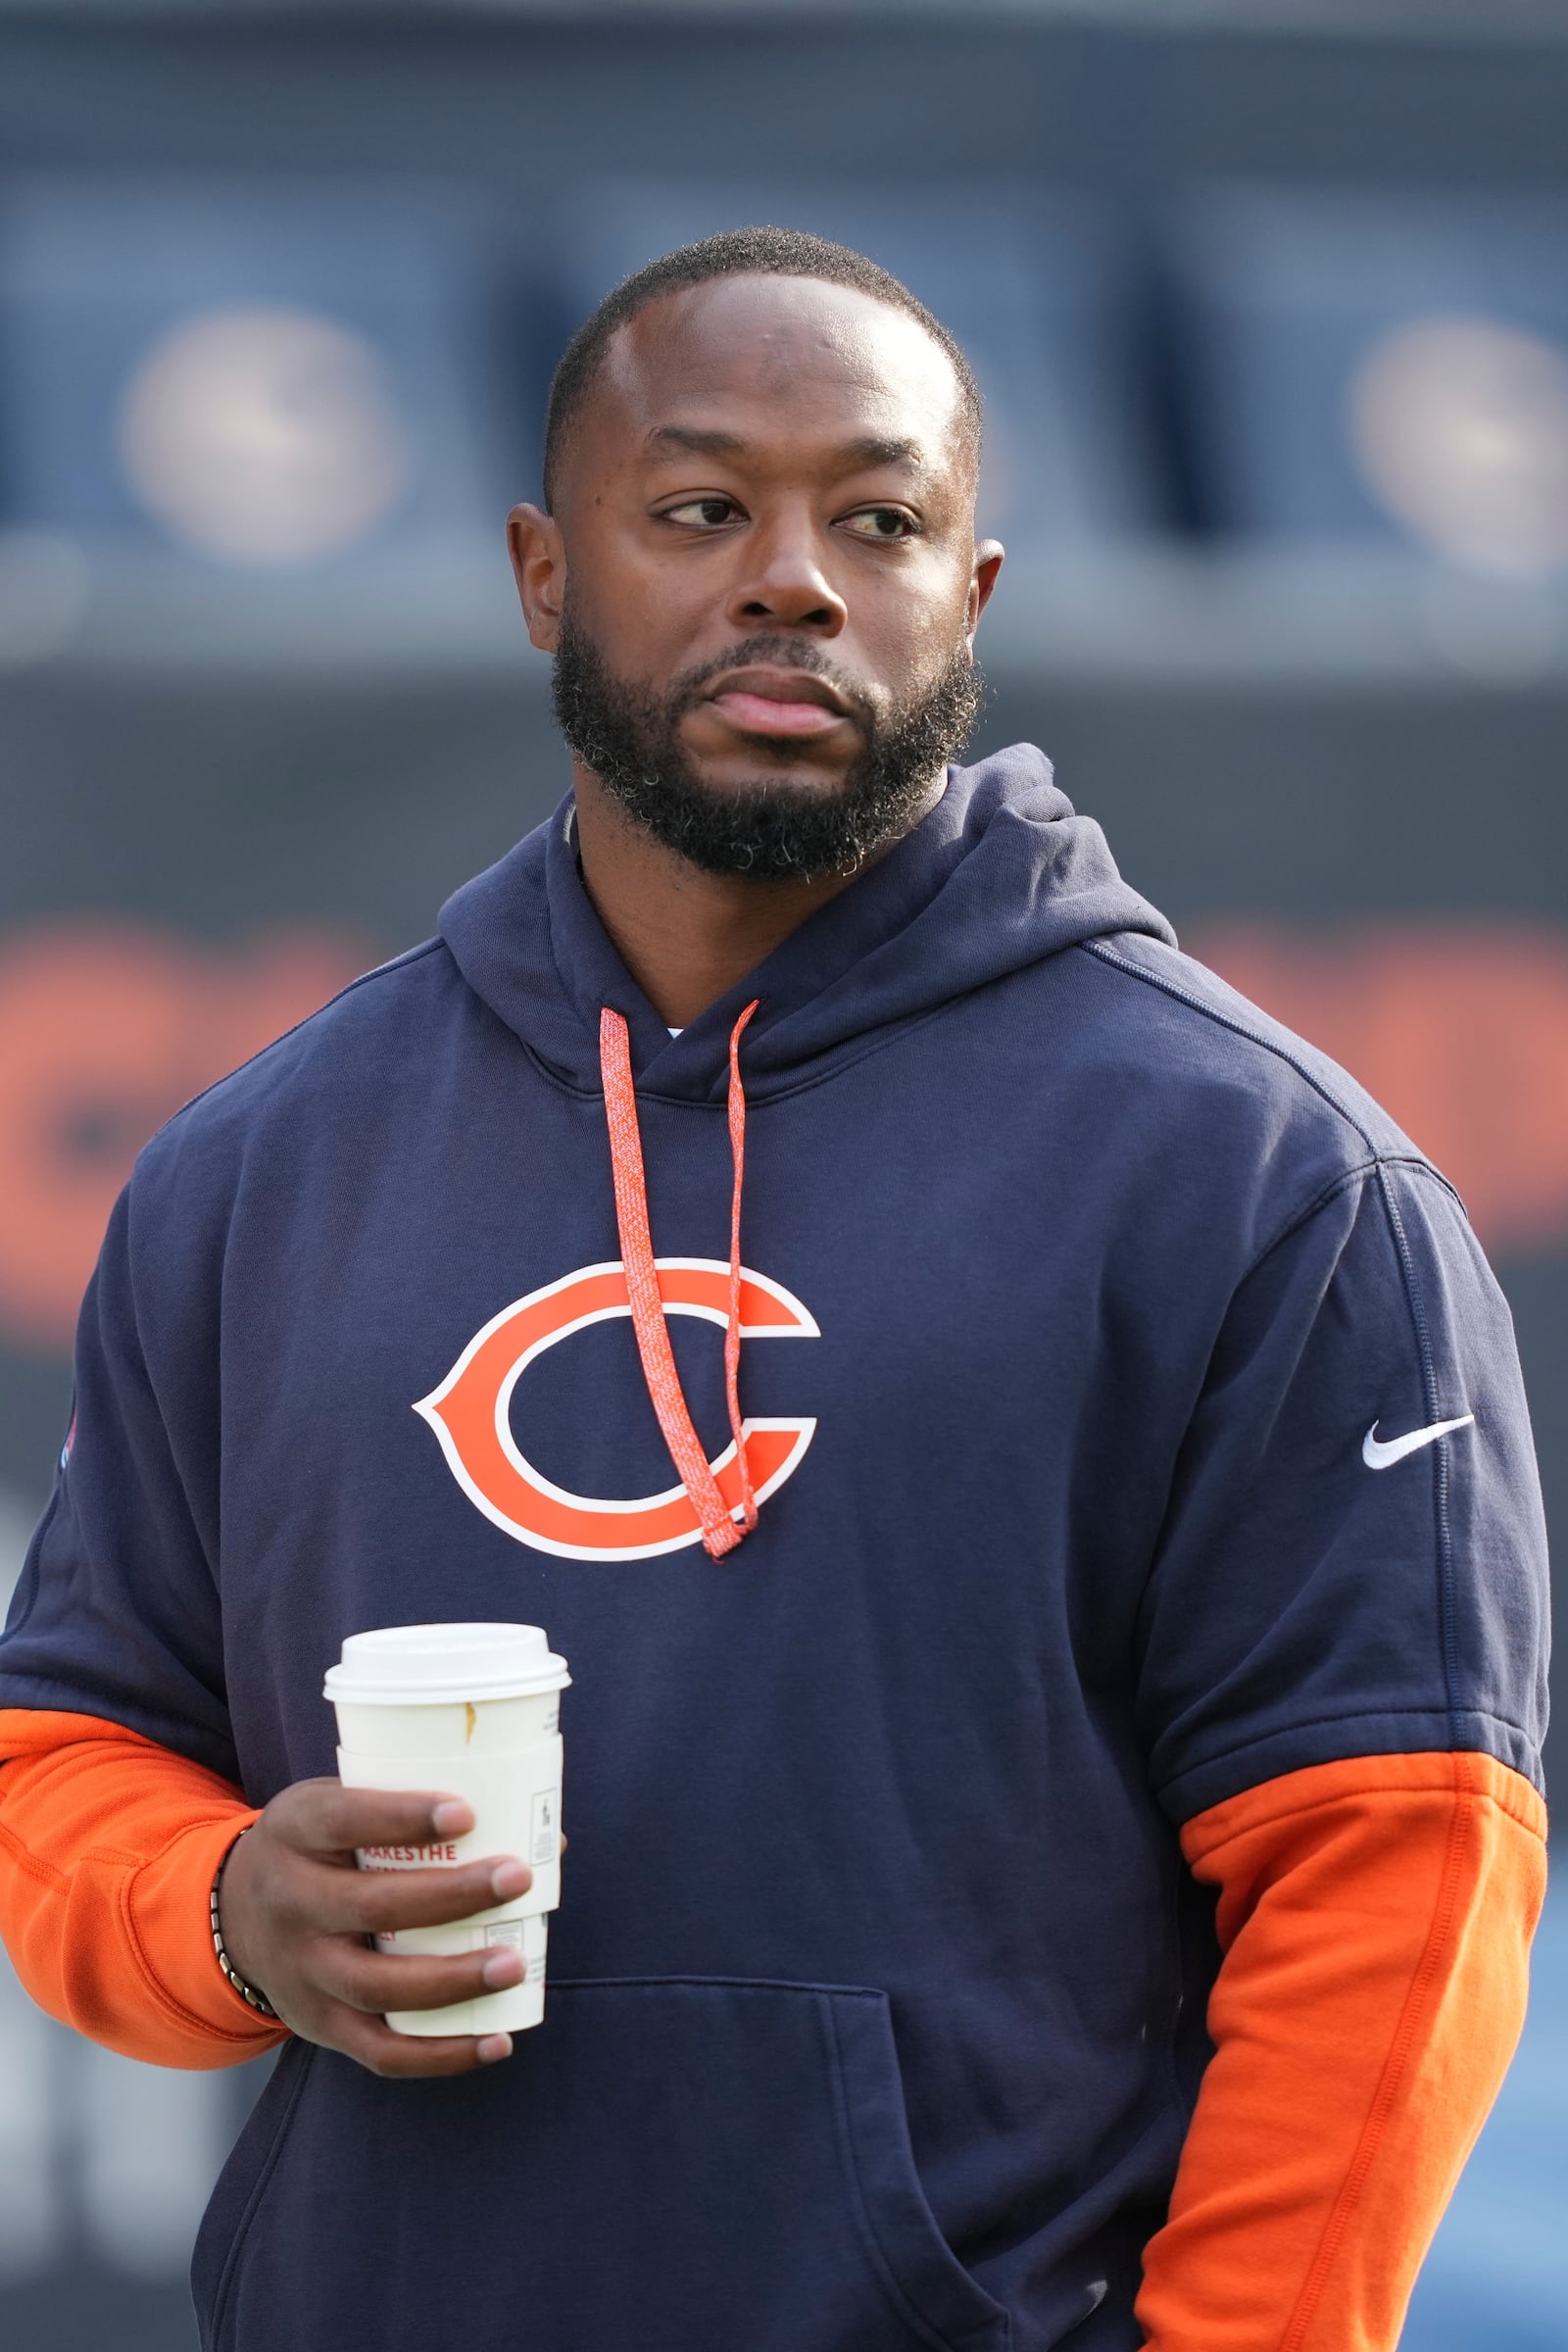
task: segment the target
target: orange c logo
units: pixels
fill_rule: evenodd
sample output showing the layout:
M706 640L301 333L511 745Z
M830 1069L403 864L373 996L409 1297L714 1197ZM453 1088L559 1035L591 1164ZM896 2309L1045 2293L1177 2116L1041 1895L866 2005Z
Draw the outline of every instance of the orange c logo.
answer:
M508 1305L471 1339L442 1383L414 1407L433 1428L453 1474L477 1508L512 1537L533 1547L567 1559L625 1560L673 1551L701 1542L701 1524L683 1484L632 1501L583 1497L557 1487L526 1460L510 1431L510 1403L514 1385L527 1365L547 1348L593 1324L631 1314L622 1264L613 1261L583 1268ZM757 1501L762 1503L794 1473L811 1442L815 1420L745 1419L742 1437ZM659 1258L656 1263L664 1312L694 1315L725 1328L729 1312L729 1267L709 1258ZM793 1295L765 1277L742 1268L741 1337L820 1337L815 1320ZM721 1494L738 1518L743 1507L733 1441L711 1463Z

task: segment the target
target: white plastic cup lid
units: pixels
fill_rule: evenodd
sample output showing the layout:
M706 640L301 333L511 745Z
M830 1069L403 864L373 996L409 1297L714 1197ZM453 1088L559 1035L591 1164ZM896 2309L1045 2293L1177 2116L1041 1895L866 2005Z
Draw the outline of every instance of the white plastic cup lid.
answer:
M437 1704L528 1696L565 1688L570 1680L564 1659L551 1650L543 1628L508 1623L454 1623L401 1626L368 1631L346 1637L340 1661L326 1672L323 1695L330 1700L364 1704Z

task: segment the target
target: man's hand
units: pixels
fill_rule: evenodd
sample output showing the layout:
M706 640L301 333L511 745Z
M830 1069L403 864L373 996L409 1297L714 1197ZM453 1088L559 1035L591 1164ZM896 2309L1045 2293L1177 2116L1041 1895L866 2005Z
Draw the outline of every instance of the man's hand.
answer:
M361 1872L353 1849L375 1845L422 1845L459 1837L473 1828L472 1810L459 1797L348 1789L332 1779L299 1782L277 1794L232 1849L220 1882L220 1923L224 1946L235 1970L261 1992L297 2035L350 2056L379 2077L414 2078L460 2074L510 2056L510 2034L422 2038L397 2034L385 2024L385 2011L432 2008L515 1984L525 1973L521 1955L505 1946L454 1957L382 1955L365 1942L367 1936L453 1922L521 1895L531 1884L531 1870L515 1856L495 1857L459 1868Z

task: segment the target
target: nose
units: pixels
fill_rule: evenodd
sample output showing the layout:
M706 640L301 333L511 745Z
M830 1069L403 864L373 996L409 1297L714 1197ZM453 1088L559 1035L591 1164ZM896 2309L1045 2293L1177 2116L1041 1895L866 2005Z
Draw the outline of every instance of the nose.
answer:
M848 618L847 605L826 576L814 523L802 517L781 519L770 528L748 536L747 547L754 561L736 586L731 602L730 619L743 628L756 628L759 624L805 629L828 639L840 633Z

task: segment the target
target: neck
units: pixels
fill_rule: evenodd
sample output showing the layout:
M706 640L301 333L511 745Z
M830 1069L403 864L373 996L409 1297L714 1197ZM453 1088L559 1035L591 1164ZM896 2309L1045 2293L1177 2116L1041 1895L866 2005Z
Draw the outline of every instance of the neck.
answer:
M875 860L874 857L852 871L800 880L760 881L704 871L655 839L624 811L591 771L574 762L577 837L584 883L593 906L627 968L667 1025L683 1028L747 975L819 907L839 895ZM942 780L938 779L915 823L941 796Z

